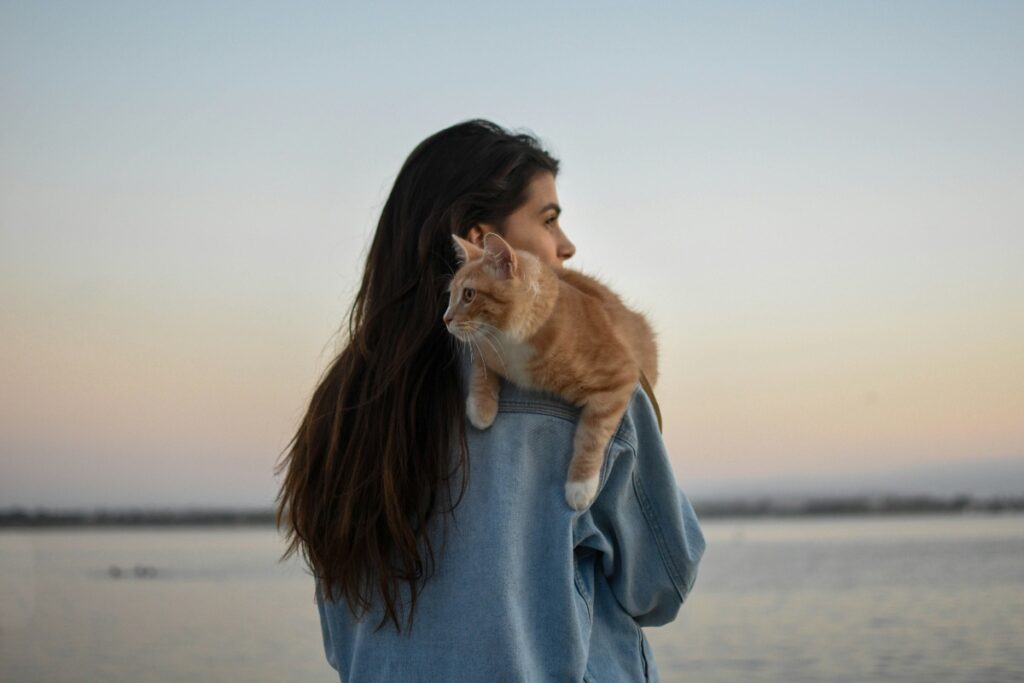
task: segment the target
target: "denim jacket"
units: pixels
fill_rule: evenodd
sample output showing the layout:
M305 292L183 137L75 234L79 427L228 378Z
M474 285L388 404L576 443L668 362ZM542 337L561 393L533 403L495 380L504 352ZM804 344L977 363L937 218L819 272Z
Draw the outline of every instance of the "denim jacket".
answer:
M564 500L564 484L579 410L548 396L506 384L502 386L498 418L483 432L468 425L469 473L465 495L448 520L445 546L435 552L436 566L418 598L413 629L399 633L390 622L376 631L383 612L376 606L360 620L354 619L343 599L330 603L316 590L326 657L344 683L421 681L425 682L586 681L597 683L659 680L652 653L641 627L671 623L693 586L705 542L692 507L674 480L652 403L639 385L607 450L597 497L588 509L575 513ZM439 523L427 532L441 536Z

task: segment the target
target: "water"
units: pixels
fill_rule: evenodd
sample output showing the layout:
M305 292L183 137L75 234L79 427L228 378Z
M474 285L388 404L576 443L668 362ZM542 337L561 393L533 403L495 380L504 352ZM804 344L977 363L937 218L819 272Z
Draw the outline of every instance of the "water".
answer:
M1024 516L997 517L910 517L733 521L706 525L710 548L692 596L673 625L648 632L666 681L1007 681L1024 680Z
M912 517L710 521L703 524L710 545L695 590L675 623L647 631L664 681L738 682L743 681L1024 681L1024 515L997 517ZM337 681L323 655L310 578L296 562L275 563L283 546L271 529L7 531L0 533L0 681ZM135 578L135 565L156 567L156 578ZM111 578L110 566L124 569L122 578Z

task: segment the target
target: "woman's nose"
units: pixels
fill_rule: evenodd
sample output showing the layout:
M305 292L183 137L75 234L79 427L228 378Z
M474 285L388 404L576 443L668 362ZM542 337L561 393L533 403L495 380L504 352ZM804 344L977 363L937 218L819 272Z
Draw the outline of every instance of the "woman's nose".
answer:
M572 257L575 253L576 249L573 243L563 236L563 238L559 246L558 253L559 258L564 261Z

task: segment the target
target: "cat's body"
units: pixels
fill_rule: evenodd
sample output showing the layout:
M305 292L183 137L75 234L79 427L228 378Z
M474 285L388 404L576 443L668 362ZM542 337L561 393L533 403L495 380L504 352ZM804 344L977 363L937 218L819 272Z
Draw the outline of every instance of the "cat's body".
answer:
M616 294L600 282L575 270L549 268L528 252L513 250L497 235L488 235L484 250L456 237L465 262L452 279L450 304L444 320L454 336L471 344L474 352L466 415L474 426L485 430L496 416L500 376L520 386L549 392L581 408L566 486L566 498L571 507L578 510L588 506L596 494L604 452L643 373L653 386L657 376L657 354L652 331L643 316L627 308Z

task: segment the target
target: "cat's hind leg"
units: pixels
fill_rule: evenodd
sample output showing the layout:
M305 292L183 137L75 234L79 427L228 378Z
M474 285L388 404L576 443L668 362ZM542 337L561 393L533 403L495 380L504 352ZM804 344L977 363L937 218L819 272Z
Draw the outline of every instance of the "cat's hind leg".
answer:
M466 413L471 424L478 429L484 430L490 427L497 414L500 385L500 379L497 373L487 368L479 354L473 357L469 389L467 399Z
M630 385L630 390L600 392L589 397L581 412L574 438L574 453L569 467L568 478L565 488L566 501L573 510L582 510L589 506L596 496L606 448L618 425L627 407L632 394Z

